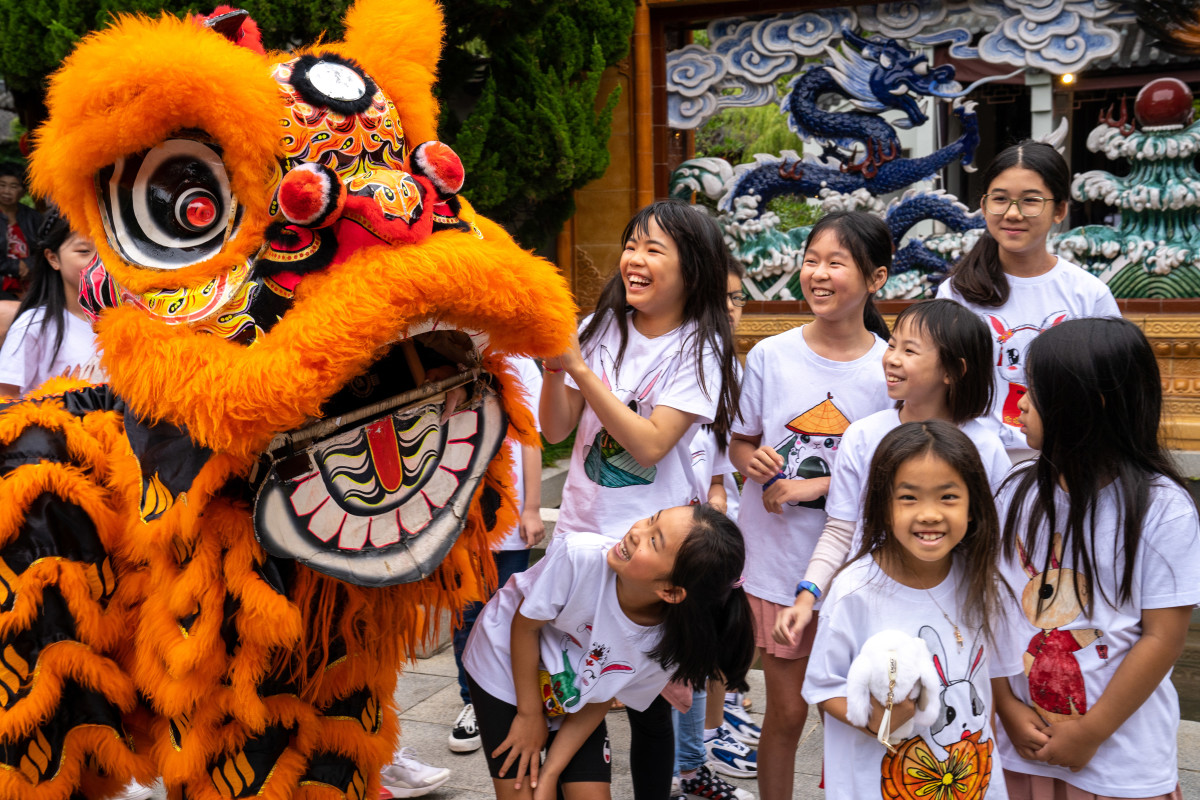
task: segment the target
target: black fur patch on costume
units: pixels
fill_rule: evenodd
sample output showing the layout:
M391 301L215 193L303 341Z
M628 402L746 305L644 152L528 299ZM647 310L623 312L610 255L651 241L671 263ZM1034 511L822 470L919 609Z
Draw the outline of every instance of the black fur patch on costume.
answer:
M119 710L101 695L83 688L69 679L64 683L61 698L53 717L41 724L25 737L0 746L0 763L21 774L28 768L36 772L35 784L48 781L58 773L61 763L64 741L70 730L76 727L96 726L111 728L120 739L125 739Z
M21 466L38 464L43 461L58 463L67 463L71 461L66 445L66 441L63 433L36 426L28 427L0 453L0 478Z
M494 529L497 523L497 513L500 507L502 501L501 494L493 487L487 484L481 494L480 504L484 522L486 527L490 531Z
M355 61L333 54L327 53L319 56L309 55L302 56L295 64L289 82L307 102L315 106L327 108L346 117L366 111L371 105L378 86ZM310 80L308 74L309 70L323 62L338 64L354 71L364 81L365 89L363 96L354 100L344 100L328 96L315 87Z
M310 757L308 769L301 779L301 784L317 783L332 787L349 797L362 796L365 788L365 781L355 762L341 755L328 752L316 752Z
M232 753L209 764L207 772L213 779L216 790L223 798L249 798L260 794L267 780L271 776L279 758L287 747L293 734L293 730L282 726L269 726L263 733L246 741L239 753Z
M346 719L353 720L361 724L366 732L372 734L378 733L382 723L382 707L373 693L368 688L363 688L345 697L340 698L331 703L323 712L325 717Z

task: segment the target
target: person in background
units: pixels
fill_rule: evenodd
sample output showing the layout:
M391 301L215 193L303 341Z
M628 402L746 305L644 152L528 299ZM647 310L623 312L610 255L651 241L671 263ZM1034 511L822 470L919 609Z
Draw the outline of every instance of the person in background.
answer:
M504 586L512 575L522 572L529 567L531 550L544 538L545 527L541 517L541 452L536 448L510 440L514 459L513 479L519 510L519 523L493 551L498 577L497 588ZM476 601L463 610L462 624L454 629L453 647L463 708L459 712L449 737L449 748L453 753L470 753L480 748L480 736L462 662L462 655L475 621L484 604ZM542 376L538 365L529 357L512 357L509 362L515 369L528 398L537 425L537 408L542 386Z

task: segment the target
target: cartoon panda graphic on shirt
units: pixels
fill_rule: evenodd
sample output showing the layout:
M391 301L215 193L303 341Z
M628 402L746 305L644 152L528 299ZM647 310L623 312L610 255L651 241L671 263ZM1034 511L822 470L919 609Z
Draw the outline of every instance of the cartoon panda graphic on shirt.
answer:
M1016 429L1020 428L1018 402L1026 394L1025 357L1030 343L1043 331L1064 321L1068 315L1065 310L1050 313L1040 325L1026 324L1011 326L999 315L991 314L984 315L996 341L998 352L996 364L997 376L1003 381L997 384L997 391L1004 393L1002 409L1002 419L1004 426L999 433L1003 444L1007 447L1017 444Z
M786 461L782 470L786 479L807 479L831 476L831 462L850 421L835 405L832 393L828 393L825 400L797 416L785 425L790 434L773 448ZM792 503L791 505L824 510L827 497L821 496L815 500Z
M586 476L593 482L605 488L618 488L653 484L657 474L656 466L643 466L602 426L585 450L584 469ZM601 377L604 385L632 410L644 417L649 417L654 405L649 399L650 394L673 374L679 356L678 352L659 363L631 388L619 386L615 361L607 347L600 345Z

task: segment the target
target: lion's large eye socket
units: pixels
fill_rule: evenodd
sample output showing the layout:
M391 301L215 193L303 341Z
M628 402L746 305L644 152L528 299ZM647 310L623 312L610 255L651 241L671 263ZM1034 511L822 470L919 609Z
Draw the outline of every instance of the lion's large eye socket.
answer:
M97 174L97 190L110 242L128 262L151 268L174 270L205 260L220 251L226 240L235 234L241 219L241 210L232 194L219 146L199 139L173 138L144 152L123 158Z

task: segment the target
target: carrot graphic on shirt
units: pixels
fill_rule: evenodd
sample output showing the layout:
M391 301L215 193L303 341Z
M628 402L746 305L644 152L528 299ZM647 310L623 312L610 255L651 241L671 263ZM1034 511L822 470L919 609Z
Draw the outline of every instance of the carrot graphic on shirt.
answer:
M850 422L843 412L835 406L832 393L827 393L826 399L792 419L785 427L792 433L773 448L785 461L783 471L787 479L806 479L828 477L831 473L830 462ZM816 500L791 504L810 508L824 509L826 499L824 495Z

